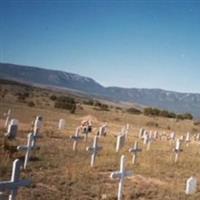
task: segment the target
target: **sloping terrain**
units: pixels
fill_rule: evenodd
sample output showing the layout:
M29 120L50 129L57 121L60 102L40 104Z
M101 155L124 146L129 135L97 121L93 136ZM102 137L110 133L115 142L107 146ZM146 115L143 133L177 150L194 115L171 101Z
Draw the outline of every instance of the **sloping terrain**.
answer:
M101 85L92 79L87 77L84 77L79 75L60 71L44 69L40 68L9 64L0 63L0 78L5 79L14 80L25 83L39 86L64 89L68 90L70 89L82 92L88 95L95 95L102 98L106 98L111 100L116 101L130 102L146 106L156 107L169 110L175 112L182 113L187 112L192 113L195 117L200 117L200 94L184 93L175 92L158 89L143 89L131 88L107 87L107 88Z

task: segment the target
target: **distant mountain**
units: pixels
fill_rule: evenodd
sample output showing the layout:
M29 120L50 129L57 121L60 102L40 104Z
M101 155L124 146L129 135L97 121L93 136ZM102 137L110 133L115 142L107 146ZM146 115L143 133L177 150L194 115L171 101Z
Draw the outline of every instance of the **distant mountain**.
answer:
M34 67L25 66L12 64L0 63L0 79L14 80L19 82L46 87L59 88L63 88L67 89L80 91L86 93L90 95L96 95L100 97L105 97L117 101L121 101L135 103L147 106L157 107L162 109L166 109L172 111L180 113L188 112L192 113L195 117L200 117L200 94L188 93L182 93L162 90L160 89L143 89L131 88L109 87L105 87L98 83L94 80L90 78L71 73Z

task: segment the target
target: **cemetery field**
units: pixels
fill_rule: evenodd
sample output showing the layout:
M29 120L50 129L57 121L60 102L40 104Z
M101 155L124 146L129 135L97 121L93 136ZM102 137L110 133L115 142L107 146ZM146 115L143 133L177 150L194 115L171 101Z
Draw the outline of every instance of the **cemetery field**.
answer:
M100 111L92 108L92 106L84 105L73 114L68 111L51 107L32 107L20 103L14 104L12 103L0 102L0 111L1 115L0 130L0 181L10 179L13 161L17 158L23 160L25 154L16 150L17 145L23 145L27 143L27 135L31 129L31 123L37 115L43 116L44 126L41 131L41 137L39 137L37 143L39 149L31 152L31 157L25 170L22 169L21 178L31 180L32 182L31 186L20 188L17 196L17 200L98 200L102 199L113 200L117 199L118 181L110 178L111 173L119 170L120 160L121 155L125 155L126 159L126 171L133 171L133 176L126 178L124 182L124 200L185 200L196 200L200 199L200 190L199 185L196 193L191 195L185 195L186 180L192 176L196 177L198 183L200 180L200 142L192 139L188 146L183 144L183 150L180 154L178 162L174 163L174 151L175 143L166 139L165 135L175 131L177 137L182 135L186 136L187 131L191 133L191 139L193 134L200 132L200 126L191 120L180 120L157 117L147 117L142 114L138 115L130 114L121 110ZM93 126L92 133L89 133L87 141L82 140L78 143L76 151L73 151L73 141L69 138L74 134L76 129L84 119L91 119ZM91 157L90 153L86 151L87 147L92 145L93 139L99 128L104 122L108 122L108 135L100 137L97 144L103 148L98 153L94 167L90 167L90 161ZM19 119L19 128L16 139L10 141L4 139L5 130L4 125L5 121L2 116L10 108L12 111L12 118ZM152 142L149 151L138 136L139 132L142 127L149 131L156 131L164 137L159 138ZM127 123L130 125L126 142L123 148L116 153L116 144L117 136L121 130ZM138 155L137 161L135 165L132 164L132 155L128 150L133 146L135 141L139 141L139 146L142 150ZM66 128L63 130L58 130L58 122L61 118L66 120Z

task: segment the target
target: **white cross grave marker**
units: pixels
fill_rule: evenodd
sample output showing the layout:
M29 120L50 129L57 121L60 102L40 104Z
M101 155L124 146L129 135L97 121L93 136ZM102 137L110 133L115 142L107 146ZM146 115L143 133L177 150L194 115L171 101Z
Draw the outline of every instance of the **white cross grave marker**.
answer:
M118 171L111 173L110 177L113 179L119 179L118 195L117 198L118 196L118 200L122 200L123 193L123 189L124 181L125 178L133 175L133 173L129 171L127 173L125 170L125 156L123 155L121 156L120 165L120 171Z
M0 182L0 191L8 190L12 192L11 193L9 196L9 200L16 200L16 197L18 188L28 186L32 183L31 182L30 180L22 180L18 179L20 178L20 169L21 163L19 159L16 159L13 163L12 174L11 179L10 181L6 181Z
M96 135L94 138L93 145L91 147L87 147L86 150L92 153L91 158L91 164L90 162L91 167L93 167L95 163L95 159L98 152L99 151L103 148L100 146L98 146L98 138Z
M66 124L64 119L60 119L58 125L58 129L60 130L64 130L65 128L65 126Z
M71 138L74 142L73 143L73 151L76 151L77 149L78 142L82 139L84 138L79 135L81 131L81 127L77 127L76 130L75 135L73 136L71 136Z
M101 137L102 136L106 136L107 132L107 126L108 128L107 123L106 123L104 124L103 125L99 127L98 135Z
M4 124L5 128L9 125L8 124L10 119L11 114L11 110L9 109L7 113L4 113L4 116L6 116L5 126Z
M26 169L27 165L31 152L33 149L34 147L35 149L35 143L33 147L33 142L34 138L33 133L29 133L28 136L27 145L25 146L18 146L17 149L21 151L26 151L25 157L24 160L24 169Z
M190 177L188 180L187 178L186 187L185 193L189 195L190 194L192 194L196 192L197 188L197 179L193 177Z
M170 135L170 140L174 141L176 139L176 135L175 132L172 132Z
M138 136L141 140L143 137L143 133L144 135L145 130L146 129L142 128L139 130L139 135Z
M181 140L179 139L176 140L176 145L174 150L175 152L175 162L177 162L179 157L179 153L183 151L181 148Z
M41 116L36 116L36 118L34 122L34 129L33 127L34 136L37 137L40 131L43 126L43 120Z
M158 139L158 131L154 131L153 135L153 139L156 140Z
M143 150L138 147L138 143L137 140L134 144L134 147L129 149L129 152L132 153L133 153L132 162L134 164L136 164L137 154Z
M125 142L125 134L120 134L122 135L118 135L117 138L116 148L116 152L120 152L118 151L124 146Z
M196 141L199 141L200 139L200 133L197 133L196 138L195 137Z

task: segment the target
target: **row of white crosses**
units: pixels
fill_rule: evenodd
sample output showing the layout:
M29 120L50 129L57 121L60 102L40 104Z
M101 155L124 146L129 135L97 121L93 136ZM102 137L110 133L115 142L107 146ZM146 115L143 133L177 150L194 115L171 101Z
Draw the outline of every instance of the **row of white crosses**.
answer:
M16 200L17 192L17 190L21 187L29 186L31 183L31 181L29 180L20 180L20 172L22 165L21 161L18 159L17 159L13 162L13 166L11 180L9 181L4 181L0 182L0 191L10 191L9 200ZM42 125L42 118L38 116L37 116L35 121L34 124L33 132L28 134L28 136L27 145L19 146L16 148L20 151L25 151L25 157L23 165L23 168L26 169L29 158L32 150L36 149L37 148L36 144L36 140L38 136L39 130L41 129ZM13 132L12 126L18 124L13 120L11 120L8 126L8 131L9 135L11 133L13 134L12 130ZM0 193L0 197L1 195L3 193ZM16 133L16 128L15 131Z

